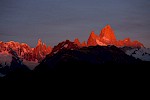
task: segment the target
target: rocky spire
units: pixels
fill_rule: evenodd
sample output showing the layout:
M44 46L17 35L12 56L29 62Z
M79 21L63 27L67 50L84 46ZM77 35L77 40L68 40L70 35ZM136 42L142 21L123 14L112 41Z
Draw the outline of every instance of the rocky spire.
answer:
M96 40L96 39L100 39L99 38L94 32L95 31L92 31L88 39L87 44L89 46L93 46L97 45Z
M100 35L100 40L108 44L114 44L114 43L116 40L116 38L113 30L110 25L107 25L101 30Z
M74 43L78 45L79 46L81 46L81 44L78 38L75 38Z
M38 39L38 44L36 45L42 45L42 40L40 39Z

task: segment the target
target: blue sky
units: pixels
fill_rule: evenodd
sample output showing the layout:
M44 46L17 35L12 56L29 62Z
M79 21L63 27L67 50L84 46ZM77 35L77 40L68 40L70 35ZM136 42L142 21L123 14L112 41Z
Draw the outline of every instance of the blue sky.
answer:
M101 29L106 25L110 24L113 29L118 40L123 39L129 37L133 40L138 40L143 43L146 47L150 47L150 0L0 0L0 41L9 41L11 40L20 42L24 42L28 44L32 47L35 47L38 39L39 38L48 45L53 46L66 39L73 40L78 37L80 41L87 41L88 38L91 31L95 31L96 34L99 34Z

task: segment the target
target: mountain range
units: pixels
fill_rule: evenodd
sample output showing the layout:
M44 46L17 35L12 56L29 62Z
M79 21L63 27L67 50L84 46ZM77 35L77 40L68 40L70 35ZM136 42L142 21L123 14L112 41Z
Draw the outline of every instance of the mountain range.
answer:
M134 65L149 64L150 58L150 49L144 47L144 45L138 41L137 40L133 41L132 42L130 38L126 38L123 40L117 40L113 29L109 26L111 25L106 25L101 31L99 35L97 35L92 31L87 41L80 42L78 38L77 38L72 42L69 40L64 41L53 47L49 46L46 46L46 44L42 43L41 39L39 39L37 44L35 48L31 48L30 46L25 43L21 43L12 41L8 42L4 42L0 41L0 75L1 77L5 76L10 77L13 75L8 73L16 73L16 69L24 73L24 69L26 73L31 71L32 69L35 76L42 75L58 69L62 72L62 71L73 70L87 70L98 68L101 66L111 65ZM86 67L89 66L91 67Z
M94 31L92 31L86 43L86 41L85 41L81 43L77 37L74 41L75 45L76 44L80 47L94 46L99 45L101 46L114 45L118 47L121 47L126 46L140 48L145 46L137 40L133 41L130 40L130 38L126 38L123 40L117 40L113 30L110 26L111 25L106 25L101 31L99 36L94 33ZM52 47L50 46L46 46L46 44L42 43L41 39L39 39L37 44L35 48L31 48L28 44L24 43L21 43L12 41L8 42L4 42L0 41L0 52L6 51L10 48L16 52L20 58L24 59L28 61L35 61L39 62L43 60L47 54L51 53L52 49Z
M28 44L24 43L21 43L12 41L8 42L4 42L0 41L0 52L8 52L10 48L17 53L17 55L21 58L25 60L31 61L35 61L40 62L45 56L51 52L52 48L50 46L46 46L46 44L42 43L41 39L39 39L37 44L35 48L31 48Z
M86 65L96 66L108 64L108 65L111 64L137 64L143 62L139 59L135 59L134 57L130 56L129 56L119 48L116 48L118 47L112 45L106 46L98 46L100 45L94 46L84 47L80 48L73 42L67 40L60 43L56 46L54 48L51 53L47 55L43 61L35 68L35 70L40 69L40 70L46 69L46 71L49 69L54 69L58 67L61 67L61 69L63 64L64 66L62 67L69 67L75 65L77 65L74 67L80 66L78 65L83 65L83 68Z

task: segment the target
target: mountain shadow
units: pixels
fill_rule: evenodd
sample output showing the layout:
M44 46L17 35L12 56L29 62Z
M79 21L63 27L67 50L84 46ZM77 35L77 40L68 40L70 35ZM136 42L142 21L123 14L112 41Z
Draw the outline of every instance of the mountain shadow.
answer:
M51 54L47 55L45 59L34 69L35 77L46 78L61 77L65 77L87 74L85 75L91 74L93 75L97 73L105 73L105 72L110 74L111 73L118 67L122 67L122 68L131 66L132 67L147 64L139 59L135 59L135 58L124 53L125 52L115 46L88 46L90 47L85 47L73 49L67 49L65 48L60 50L60 52L58 49L56 54Z

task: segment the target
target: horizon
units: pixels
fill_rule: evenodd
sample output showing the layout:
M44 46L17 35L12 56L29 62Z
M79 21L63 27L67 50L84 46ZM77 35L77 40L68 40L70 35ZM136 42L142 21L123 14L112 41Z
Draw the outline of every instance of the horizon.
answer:
M54 46L63 41L67 40L74 41L75 38L79 38L80 42L87 41L90 34L93 30L98 36L101 30L108 24L111 26L114 31L117 40L122 40L129 37L132 41L137 40L142 43L145 47L150 48L150 12L149 14L150 6L150 0L131 0L133 1L128 0L124 1L125 0L114 0L116 1L108 0L78 0L74 1L64 0L27 0L29 1L21 0L0 0L0 13L1 11L0 20L0 41L6 42L13 41L23 43L27 43L31 47L35 47L37 43L39 38L47 45Z
M92 31L91 31L87 39L83 41L80 41L81 40L77 37L72 40L68 39L63 40L53 45L51 45L44 43L42 39L40 38L37 39L37 42L34 47L33 47L28 44L24 42L18 42L21 44L24 43L31 47L31 48L35 48L37 45L39 41L39 40L44 44L46 44L46 46L50 46L53 47L64 41L68 40L72 42L74 42L75 39L79 39L79 42L81 43L85 41L87 45L88 41L88 39L90 36L92 32L94 32L94 34L97 34L95 35L100 36L100 32L99 34L95 33L95 31ZM130 38L131 40L131 42L136 41L140 42L141 44L141 42L137 40L132 40L130 37L126 37L121 40L123 40L127 38ZM17 42L19 41L15 41L11 40L9 41L1 41L4 42L9 42L14 41L12 42ZM122 39L118 40L117 38L115 34L114 34L118 42L119 41ZM111 27L108 23L105 27L108 25ZM101 33L102 28L100 31ZM143 43L144 47L146 46L144 45ZM113 28L112 30L114 31ZM148 48L150 47L145 47Z

